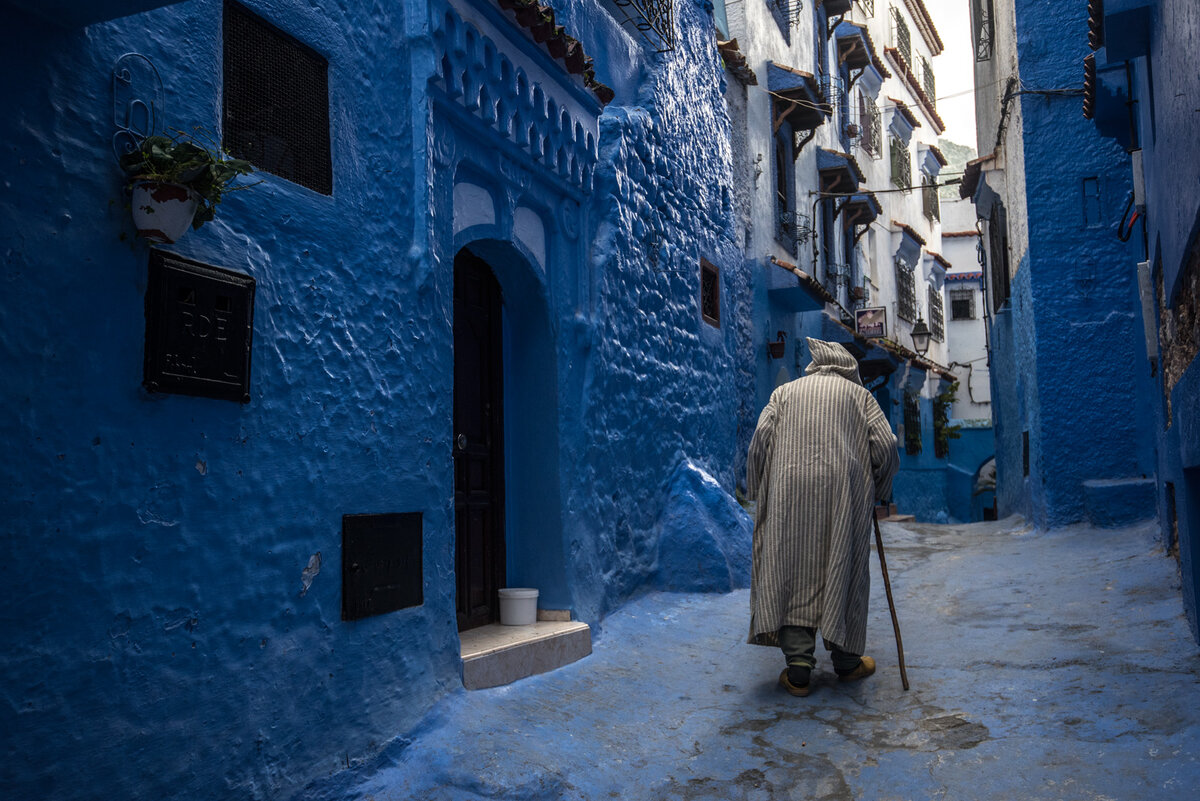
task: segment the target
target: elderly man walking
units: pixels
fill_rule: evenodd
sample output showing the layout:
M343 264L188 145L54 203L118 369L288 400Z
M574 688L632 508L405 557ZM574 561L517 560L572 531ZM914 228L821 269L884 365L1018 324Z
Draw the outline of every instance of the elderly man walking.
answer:
M807 343L812 359L803 377L776 388L760 417L748 452L747 485L749 497L757 501L753 548L750 643L781 647L787 664L778 681L793 696L808 696L818 630L841 682L865 678L875 671L874 660L864 653L870 579L869 564L874 499L888 499L898 463L896 440L884 413L860 380L856 361L842 345L808 338Z

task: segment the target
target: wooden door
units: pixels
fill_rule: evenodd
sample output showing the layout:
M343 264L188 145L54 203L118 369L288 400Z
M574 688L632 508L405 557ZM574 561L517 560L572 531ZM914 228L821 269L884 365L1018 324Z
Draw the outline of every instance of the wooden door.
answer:
M485 625L498 619L498 590L505 581L503 439L501 297L500 288L487 264L464 249L455 258L454 309L454 439L457 614L459 631Z

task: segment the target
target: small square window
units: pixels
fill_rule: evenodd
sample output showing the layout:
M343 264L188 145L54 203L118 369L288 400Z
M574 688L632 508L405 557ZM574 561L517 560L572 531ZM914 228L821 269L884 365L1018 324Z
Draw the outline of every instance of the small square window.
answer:
M255 167L329 196L333 191L332 178L327 59L233 1L224 5L223 144L234 156L250 161Z
M962 320L975 319L974 296L974 290L950 290L951 310L951 320Z
M720 327L720 277L719 268L702 258L700 276L700 302L701 314L704 321L715 327Z

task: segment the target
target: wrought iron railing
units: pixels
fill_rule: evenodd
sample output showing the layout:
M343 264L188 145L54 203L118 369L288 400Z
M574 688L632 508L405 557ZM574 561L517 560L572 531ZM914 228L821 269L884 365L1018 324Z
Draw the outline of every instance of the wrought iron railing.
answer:
M776 219L776 239L783 244L790 254L794 256L798 253L798 244L808 241L812 234L810 217L802 213L793 211L777 212Z
M944 306L941 292L930 285L927 293L929 320L929 325L932 337L937 341L945 342Z
M863 12L868 18L873 18L875 11L875 0L855 0L855 1Z
M770 12L786 41L790 44L791 29L798 26L802 17L803 5L803 0L765 0Z
M924 215L932 222L940 219L940 203L936 179L930 176L922 176L922 202Z
M673 0L613 0L615 6L619 8L638 31L659 53L674 50Z
M918 454L922 451L921 436L920 395L905 391L903 408L904 412L904 428L905 450L907 454L912 455Z
M861 148L872 157L876 159L881 158L882 154L881 139L881 116L877 105L874 99L865 94L859 93L859 113L858 125L860 130L859 139Z
M975 56L976 62L985 62L991 60L993 47L993 7L992 0L973 0L973 14L972 12Z
M922 87L927 97L930 104L936 107L936 82L934 72L929 60L923 57L920 58L921 68L921 75Z
M893 43L906 63L911 64L912 51L911 44L911 34L907 24L898 8L894 6L891 8L893 25Z
M911 167L910 154L907 146L898 137L892 137L890 146L891 160L891 179L893 184L899 188L907 190L911 187Z
M917 308L915 286L915 280L912 268L897 258L895 262L895 275L897 295L897 317L914 323L917 318Z

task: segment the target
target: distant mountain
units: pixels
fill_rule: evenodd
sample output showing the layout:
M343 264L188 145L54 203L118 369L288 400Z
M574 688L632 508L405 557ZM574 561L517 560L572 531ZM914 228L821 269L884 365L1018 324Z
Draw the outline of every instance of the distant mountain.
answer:
M976 150L969 146L961 145L947 139L941 138L938 141L938 147L947 160L947 166L941 170L940 177L943 183L947 180L961 178L967 162L976 158ZM939 190L939 196L944 200L958 199L958 185L944 186Z

